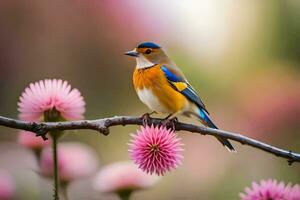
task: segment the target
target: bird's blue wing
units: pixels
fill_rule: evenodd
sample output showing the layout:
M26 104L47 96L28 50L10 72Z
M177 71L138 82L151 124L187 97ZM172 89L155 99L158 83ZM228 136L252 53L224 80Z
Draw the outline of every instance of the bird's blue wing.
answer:
M208 112L205 107L205 106L200 98L193 88L186 80L181 74L181 73L170 67L164 65L162 66L161 67L162 72L163 71L166 78L173 88L182 94L192 102L196 104L198 107L204 109L208 114Z
M175 69L171 69L171 68L164 65L162 67L161 65L162 72L163 70L165 77L169 80L167 81L176 82L185 82L185 78L180 75L179 72L176 72Z
M218 129L217 127L210 118L208 112L200 98L192 87L186 80L180 71L177 70L171 67L169 67L164 65L160 67L162 71L163 71L165 76L172 87L177 91L184 95L185 97L198 106L199 110L198 116L205 125L212 128ZM228 149L232 152L236 152L234 148L230 142L226 139L221 137L217 137L218 140Z

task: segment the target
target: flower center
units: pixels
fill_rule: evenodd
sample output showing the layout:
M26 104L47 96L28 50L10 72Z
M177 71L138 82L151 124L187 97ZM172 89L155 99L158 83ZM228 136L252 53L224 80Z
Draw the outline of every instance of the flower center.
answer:
M151 144L150 150L152 153L156 153L160 151L159 146L160 145L154 144L152 146Z

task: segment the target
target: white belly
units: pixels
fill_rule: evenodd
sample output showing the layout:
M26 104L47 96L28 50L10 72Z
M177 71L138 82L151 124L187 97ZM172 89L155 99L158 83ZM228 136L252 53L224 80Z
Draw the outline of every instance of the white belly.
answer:
M145 89L139 90L137 90L137 92L138 96L142 102L148 106L151 110L162 113L169 113L167 109L160 103L158 98L154 95L152 91L149 89L143 88Z

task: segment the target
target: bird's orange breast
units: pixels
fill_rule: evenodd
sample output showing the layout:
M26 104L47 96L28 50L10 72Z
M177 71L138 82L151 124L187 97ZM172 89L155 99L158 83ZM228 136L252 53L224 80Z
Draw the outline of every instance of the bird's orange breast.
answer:
M164 108L164 109L157 110L153 107L152 109L158 112L173 113L179 112L181 110L186 106L188 102L184 96L173 88L171 86L165 76L163 70L162 72L160 64L152 67L141 69L136 68L133 74L133 83L135 88L137 92L141 91L145 89L150 90L153 94L157 98ZM143 101L146 105L145 100L144 98Z

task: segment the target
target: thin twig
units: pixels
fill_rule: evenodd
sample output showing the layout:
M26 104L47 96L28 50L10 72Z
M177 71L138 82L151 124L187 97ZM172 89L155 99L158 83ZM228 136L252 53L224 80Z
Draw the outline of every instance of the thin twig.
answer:
M115 117L92 120L73 121L65 122L26 122L0 116L0 125L12 128L25 130L30 131L35 133L39 136L44 137L42 138L47 140L46 133L53 130L65 130L86 129L90 129L98 131L105 135L109 135L109 127L113 126L124 125L142 125L144 120L140 117L126 116L115 116ZM239 134L226 131L222 130L219 130L201 126L197 126L192 124L183 123L179 122L175 122L175 129L179 131L179 130L183 130L191 132L198 133L205 135L220 136L228 139L233 140L242 144L248 145L283 158L287 159L290 165L294 162L300 162L300 154L288 150L284 150L262 142ZM163 119L153 118L149 118L148 123L157 125L162 123Z

